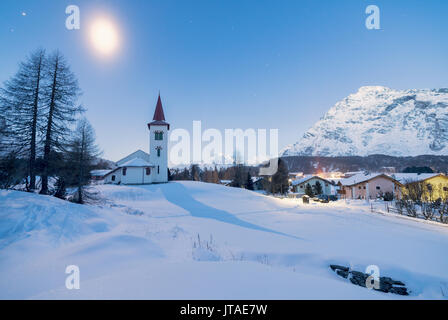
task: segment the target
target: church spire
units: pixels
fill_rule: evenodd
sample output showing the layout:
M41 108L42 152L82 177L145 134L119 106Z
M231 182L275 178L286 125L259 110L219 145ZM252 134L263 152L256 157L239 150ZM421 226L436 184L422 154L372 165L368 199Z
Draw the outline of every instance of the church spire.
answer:
M160 91L159 94L152 122L148 123L148 128L151 129L151 126L166 126L168 129L168 131L170 127L169 123L166 122L165 119L163 108L160 96Z
M165 118L164 113L160 96L160 91L159 93L158 100L156 105L156 109L155 110L153 120L156 121L165 121Z

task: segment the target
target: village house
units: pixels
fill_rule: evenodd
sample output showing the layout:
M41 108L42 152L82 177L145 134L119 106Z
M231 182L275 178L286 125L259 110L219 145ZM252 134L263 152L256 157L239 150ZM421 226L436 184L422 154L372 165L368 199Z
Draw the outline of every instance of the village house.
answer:
M391 194L395 197L400 197L402 184L393 178L383 173L359 173L339 181L341 189L340 190L341 198L346 199L375 199L387 193Z
M336 195L336 186L330 181L314 175L308 175L298 179L291 181L292 189L293 193L297 193L299 195L304 195L305 193L306 185L308 184L312 187L314 193L316 182L320 184L322 188L322 195Z
M443 199L448 199L448 177L440 173L399 173L391 175L391 177L398 181L402 186L400 191L403 196L409 194L409 189L418 184L422 185L421 186L422 198L430 200Z

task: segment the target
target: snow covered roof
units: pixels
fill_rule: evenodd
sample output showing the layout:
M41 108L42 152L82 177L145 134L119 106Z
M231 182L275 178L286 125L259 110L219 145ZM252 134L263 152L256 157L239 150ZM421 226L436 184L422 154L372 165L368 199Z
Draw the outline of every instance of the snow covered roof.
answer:
M100 177L107 175L108 173L112 171L111 169L107 169L105 170L93 170L90 172L91 176Z
M140 158L146 161L149 161L150 155L147 153L139 149L140 150L138 150L123 158L116 162L116 165L119 166L123 165L125 163L134 158Z
M394 173L396 174L391 174L390 176L398 181L403 184L409 183L412 182L420 182L443 174L435 173Z
M324 179L318 176L312 175L307 175L299 179L294 180L290 183L293 185L299 185L308 181L314 178L324 181L328 183L332 183L326 179Z
M149 167L153 166L153 165L146 161L140 158L134 158L120 165L120 167Z
M382 176L386 177L390 179L392 178L383 173L359 173L347 178L345 178L340 181L342 185L347 186L349 186L368 181L377 177Z
M263 179L263 177L251 177L253 183L259 182L258 181Z

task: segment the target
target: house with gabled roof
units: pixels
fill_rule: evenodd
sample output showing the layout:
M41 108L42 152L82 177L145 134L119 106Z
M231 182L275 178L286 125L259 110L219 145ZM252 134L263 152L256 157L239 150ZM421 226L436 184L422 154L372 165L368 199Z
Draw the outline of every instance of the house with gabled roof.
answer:
M412 185L421 184L422 198L430 200L435 200L440 198L444 199L448 199L448 177L441 173L397 173L390 176L392 177L401 183L401 192L403 196L409 193L409 189Z
M402 184L387 174L381 173L359 173L339 181L341 197L345 199L375 199L387 193L391 193L396 197L400 197Z
M314 191L316 183L320 184L322 188L322 194L327 195L336 195L335 186L331 181L327 180L315 175L306 175L301 178L297 179L291 181L292 191L300 195L305 194L305 189L307 184L310 184Z

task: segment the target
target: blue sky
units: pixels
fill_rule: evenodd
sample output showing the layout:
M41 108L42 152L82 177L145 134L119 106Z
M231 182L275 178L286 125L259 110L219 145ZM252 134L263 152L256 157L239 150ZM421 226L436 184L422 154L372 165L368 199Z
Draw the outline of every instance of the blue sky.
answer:
M404 0L373 1L341 0L319 1L279 0L275 1L249 0L117 0L113 1L39 0L1 0L0 7L0 79L2 83L16 72L18 63L30 52L39 47L49 50L60 49L67 58L78 78L83 91L82 102L88 109L87 116L96 130L98 142L106 158L116 160L140 148L147 151L149 142L146 123L151 120L159 90L162 96L167 120L173 127L192 130L192 120L201 120L204 128L279 128L279 147L293 143L336 102L364 85L382 85L398 89L448 87L448 43L446 35L448 30L448 1L420 1ZM123 38L119 52L110 59L100 58L93 50L87 40L87 26L97 17L105 14L113 18ZM69 31L65 27L65 7L71 4L78 5L81 11L81 29ZM366 30L365 25L365 7L376 4L381 9L381 30Z

